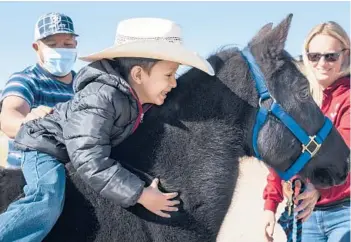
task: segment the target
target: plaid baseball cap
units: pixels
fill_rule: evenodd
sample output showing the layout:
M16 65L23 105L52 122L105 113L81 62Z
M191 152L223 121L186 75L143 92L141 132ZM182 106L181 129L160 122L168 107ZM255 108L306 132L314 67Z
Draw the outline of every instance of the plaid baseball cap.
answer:
M43 15L40 17L35 25L34 41L36 41L55 34L61 33L65 33L72 34L76 36L79 36L75 33L72 19L68 16L64 14L51 12Z

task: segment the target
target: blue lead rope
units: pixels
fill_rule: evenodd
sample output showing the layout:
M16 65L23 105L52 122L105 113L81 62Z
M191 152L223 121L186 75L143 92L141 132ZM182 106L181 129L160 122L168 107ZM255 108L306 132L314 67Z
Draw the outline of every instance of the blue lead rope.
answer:
M291 203L286 206L284 211L281 215L278 221L278 225L279 223L283 229L285 233L287 238L287 242L293 242L294 236L294 222L296 222L296 232L295 230L296 238L295 242L302 242L302 223L301 219L294 219L295 215L294 214L294 204L293 202ZM295 193L295 182L300 179L294 179L292 182L292 188L294 192L292 198L294 198L296 194ZM304 183L300 180L301 182L301 186L300 193L304 192L305 188L305 187ZM299 204L303 201L299 201L298 205ZM290 216L289 214L289 210L291 211ZM302 211L298 212L301 213Z

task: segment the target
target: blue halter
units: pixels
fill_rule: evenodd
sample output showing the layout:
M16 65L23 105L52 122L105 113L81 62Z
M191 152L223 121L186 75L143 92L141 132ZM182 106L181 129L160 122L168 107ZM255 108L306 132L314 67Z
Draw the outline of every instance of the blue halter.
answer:
M277 117L295 136L302 144L302 150L301 154L295 162L285 171L275 170L283 180L289 180L301 170L305 165L318 151L331 130L333 125L331 121L326 116L323 126L316 135L310 136L301 128L291 116L287 113L283 109L270 94L266 86L264 77L261 71L249 49L246 48L240 52L248 65L252 76L256 83L256 88L259 95L259 110L257 114L255 125L253 131L253 135L252 139L255 156L259 159L261 159L257 146L258 134L270 113ZM262 102L271 98L273 102L269 110L262 106Z

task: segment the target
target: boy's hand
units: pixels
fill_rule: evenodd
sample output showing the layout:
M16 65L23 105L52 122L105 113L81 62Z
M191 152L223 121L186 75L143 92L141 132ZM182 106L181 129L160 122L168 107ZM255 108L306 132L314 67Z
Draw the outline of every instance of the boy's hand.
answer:
M162 217L166 217L167 218L171 217L170 215L163 212L161 211L178 211L178 208L174 206L180 203L179 200L170 200L174 198L179 194L175 192L173 193L163 193L159 191L158 186L159 181L156 177L152 182L149 187L145 188L144 189L138 201L143 206L150 211Z

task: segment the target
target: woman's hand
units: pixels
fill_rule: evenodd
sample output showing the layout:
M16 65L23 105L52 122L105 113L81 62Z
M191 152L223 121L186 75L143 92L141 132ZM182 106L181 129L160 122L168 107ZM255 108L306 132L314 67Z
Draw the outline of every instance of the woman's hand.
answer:
M301 199L302 200L301 204L297 206L294 210L296 212L303 211L295 218L299 219L302 219L302 222L304 222L309 218L312 213L315 206L320 196L320 195L319 191L315 189L315 187L310 183L306 183L306 188L304 192L295 197L294 202L297 205ZM295 186L299 191L301 187L301 182L299 181L300 180L296 181Z
M272 242L273 240L274 229L275 227L276 221L275 214L274 212L269 210L265 210L264 213L264 228L265 232L264 239L265 242Z

